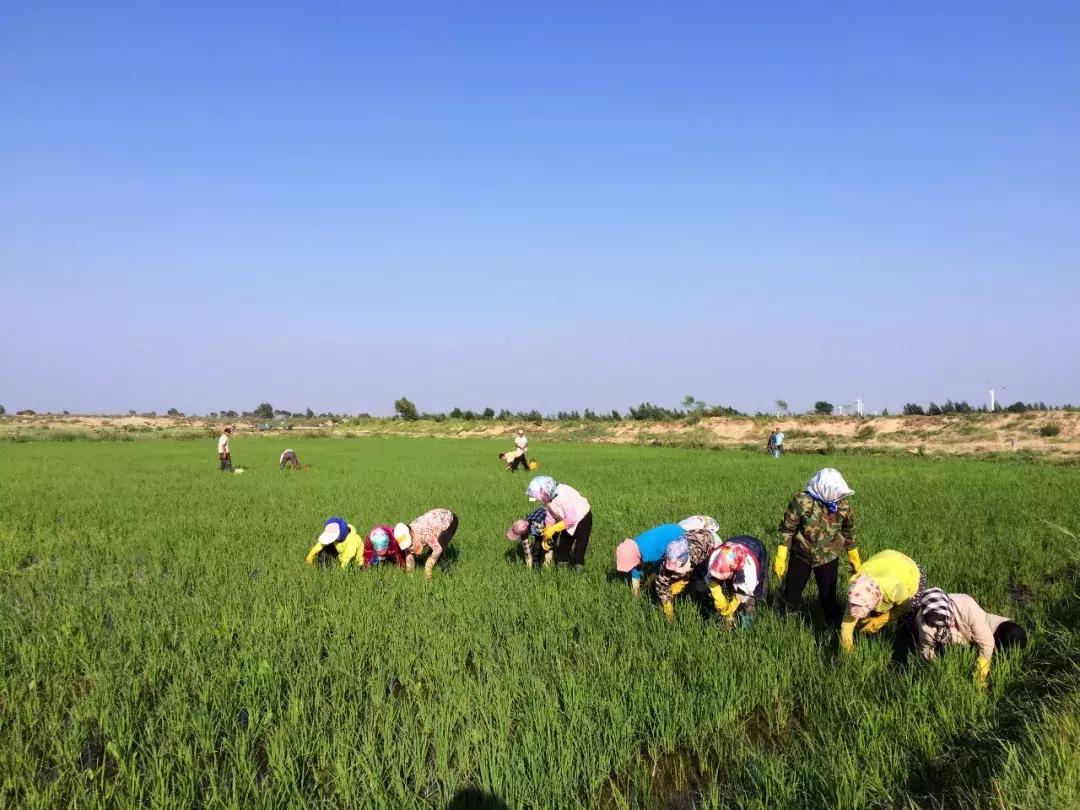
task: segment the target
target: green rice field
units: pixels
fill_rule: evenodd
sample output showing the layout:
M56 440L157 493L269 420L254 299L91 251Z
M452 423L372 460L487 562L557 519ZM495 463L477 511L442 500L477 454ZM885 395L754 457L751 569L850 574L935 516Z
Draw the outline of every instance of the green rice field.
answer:
M592 501L595 522L586 570L525 570L503 532L528 510L525 473L508 474L495 456L509 442L423 439L287 439L311 472L278 472L277 461L286 439L238 436L232 452L244 475L218 473L214 440L0 443L0 807L254 807L773 808L1080 807L1080 467L1027 462L805 455L774 460L762 454L578 444L536 446L542 472L573 485ZM995 658L989 691L972 685L975 651L952 650L936 664L893 665L889 630L842 656L834 634L817 622L814 585L805 594L809 623L764 609L751 632L733 633L686 598L678 601L675 626L612 574L614 545L650 526L703 512L718 517L723 534L757 534L771 547L789 497L821 466L837 466L852 485L863 558L886 547L904 551L925 566L930 585L973 594L986 608L1026 625L1034 642L1028 650ZM462 524L431 583L393 568L336 570L305 567L303 559L327 517L340 514L362 530L444 506L457 511Z

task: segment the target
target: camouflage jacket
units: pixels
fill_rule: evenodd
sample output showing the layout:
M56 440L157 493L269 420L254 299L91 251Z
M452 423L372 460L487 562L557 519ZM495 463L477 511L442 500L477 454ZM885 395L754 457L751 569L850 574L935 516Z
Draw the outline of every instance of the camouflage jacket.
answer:
M690 580L696 571L707 562L711 553L718 545L717 538L708 529L688 530L683 536L688 542L690 553L690 573L680 574L669 569L662 562L656 582L656 593L661 603L671 602L673 598L672 585L677 582Z
M789 548L791 554L815 567L829 563L838 558L841 552L856 548L857 544L852 506L846 498L839 502L836 513L830 513L827 507L814 499L807 492L800 492L794 496L788 507L778 530L780 544Z

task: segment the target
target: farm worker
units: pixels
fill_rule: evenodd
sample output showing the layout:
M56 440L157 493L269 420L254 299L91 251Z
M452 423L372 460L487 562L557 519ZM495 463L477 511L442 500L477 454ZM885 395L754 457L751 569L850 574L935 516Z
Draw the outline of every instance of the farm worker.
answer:
M358 566L363 565L363 556L361 551L363 546L362 537L353 526L340 517L331 517L326 522L323 531L305 558L306 565L312 565L318 562L329 565L335 559L343 569L354 561Z
M767 597L768 571L767 552L762 542L756 537L744 535L726 539L710 556L707 567L707 577L715 608L730 625L734 625L737 618L741 627L746 628L751 626L756 616L756 605ZM725 585L730 587L731 595L725 594Z
M854 572L859 572L860 562L852 507L848 497L854 493L836 469L824 468L814 475L804 490L793 497L779 527L779 542L774 563L774 572L782 581L783 608L796 611L812 570L817 583L819 600L827 620L835 626L842 618L842 609L836 595L840 553L845 552Z
M507 531L506 536L509 541L520 542L526 567L532 568L534 559L539 553L542 540L542 533L546 526L555 523L548 513L545 507L541 507L529 513L525 518L515 521ZM549 568L553 560L553 553L549 551L544 554L544 566Z
M894 550L884 550L868 558L861 566L857 575L851 579L848 591L848 609L840 628L840 643L847 652L853 649L856 625L865 634L872 634L879 631L894 618L899 619L901 632L894 641L900 645L904 634L914 631L915 621L926 586L925 573L916 562L902 553Z
M297 455L293 449L287 449L279 456L279 470L283 470L287 467L291 467L293 469L300 469L300 464Z
M231 426L226 426L218 441L218 456L220 463L220 471L231 471L232 467L230 447L230 439L233 429Z
M700 529L705 529L712 533L715 545L718 545L723 541L719 534L719 525L716 519L710 516L704 515L693 515L679 522L679 526L686 531Z
M783 451L783 447L784 433L777 427L774 432L772 453L774 458L779 458Z
M635 596L639 594L643 573L642 566L659 563L663 558L668 545L684 535L685 531L679 524L662 524L645 531L633 538L626 539L615 548L615 565L617 572L629 575L630 586Z
M526 496L532 501L538 501L542 503L553 522L544 528L541 535L545 552L555 549L555 562L572 562L576 570L583 570L592 524L591 505L574 487L559 483L549 476L535 476L526 489Z
M499 457L506 465L507 471L514 472L520 467L528 470L528 465L524 451L518 450L500 453Z
M424 577L429 581L432 577L434 568L445 547L453 537L459 525L458 517L449 509L438 508L429 511L416 518L410 524L398 523L393 530L394 539L405 556L405 566L408 571L414 570L415 560L423 551L425 547L430 548L430 553L424 565Z
M919 652L926 661L934 660L939 649L949 645L977 646L979 650L974 677L978 686L985 687L990 673L990 664L994 651L1027 646L1027 635L1024 629L1009 619L987 612L969 595L960 593L948 594L938 588L927 588L915 618Z
M383 563L393 563L400 567L405 567L405 556L396 542L392 542L394 529L388 525L378 525L373 528L364 540L363 565L368 566L374 566Z
M515 447L521 452L523 456L527 453L528 445L528 441L523 429L518 429L515 441Z
M720 544L714 534L705 528L684 531L683 536L669 544L665 550L664 557L656 582L656 592L664 614L668 621L674 622L673 598L686 589L695 571L700 569L708 560L713 550Z

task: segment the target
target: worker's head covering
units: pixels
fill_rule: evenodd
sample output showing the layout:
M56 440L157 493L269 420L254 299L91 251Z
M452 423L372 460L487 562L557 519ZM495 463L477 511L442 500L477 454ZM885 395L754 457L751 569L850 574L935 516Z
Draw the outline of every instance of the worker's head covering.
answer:
M520 519L515 521L507 531L506 536L508 540L519 541L529 532L530 526L529 520L525 519Z
M390 541L390 535L384 527L379 526L372 529L369 535L369 540L374 550L381 556L388 550Z
M839 471L833 468L822 468L809 482L805 491L815 500L826 506L830 513L836 513L840 500L855 493L848 485Z
M664 567L676 573L686 573L690 567L690 549L688 541L684 538L680 538L668 544L665 550Z
M711 554L708 565L708 572L711 577L718 580L726 580L731 578L737 570L741 568L750 552L746 547L738 543L730 542L725 542Z
M626 539L616 547L615 554L616 570L621 573L626 573L631 571L641 563L641 555L639 545L632 539Z
M852 579L848 592L849 611L854 618L861 619L866 618L878 606L882 598L882 591L879 585L869 575L858 575Z
M400 549L405 550L409 549L412 544L411 532L407 525L399 522L394 527L393 532L394 538Z
M714 518L704 515L693 515L679 522L679 527L687 531L704 529L716 535L719 531L719 524Z
M332 517L326 521L323 531L318 538L319 545L327 546L331 544L345 539L350 531L348 525L344 519L340 517Z
M939 588L928 588L924 593L919 609L918 620L925 626L936 643L942 644L947 642L951 628L955 623L955 605L949 595Z
M551 476L535 476L528 486L525 494L530 500L534 501L538 500L544 503L548 503L556 497L558 488L557 482Z

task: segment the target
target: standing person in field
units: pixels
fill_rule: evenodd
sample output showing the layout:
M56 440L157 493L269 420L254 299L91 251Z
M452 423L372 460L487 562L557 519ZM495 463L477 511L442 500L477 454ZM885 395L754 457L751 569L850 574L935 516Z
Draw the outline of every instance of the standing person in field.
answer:
M815 575L820 603L827 621L836 626L844 613L836 596L840 553L845 552L854 572L858 572L860 564L853 512L849 499L854 493L839 472L832 468L824 468L814 475L804 490L793 497L779 527L779 542L773 569L782 582L783 609L797 610L811 572Z
M772 442L773 442L772 453L774 458L779 458L783 452L784 433L783 433L778 426L774 431Z
M515 521L507 531L506 536L508 540L520 543L525 563L527 568L532 568L536 557L542 554L544 567L550 567L553 562L553 551L542 552L542 533L546 527L554 522L548 514L546 508L541 507L532 511L522 519Z
M528 441L523 429L518 429L515 441L515 445L520 454L523 463L527 468L528 464L527 456L528 446Z
M233 429L231 426L226 426L218 441L218 455L221 471L231 471L232 467L230 447L230 439Z
M774 427L770 432L767 442L767 453L775 457L775 441L777 432Z
M683 537L685 530L679 524L662 524L643 532L633 538L627 538L615 548L615 563L616 571L623 574L628 574L630 586L635 596L639 594L645 566L652 566L661 562L669 544Z
M656 582L656 592L664 615L670 623L675 619L673 603L674 597L683 592L690 583L693 576L706 564L715 548L720 545L716 536L706 528L685 530L682 537L670 543L665 550L664 557Z
M394 528L388 525L378 525L373 528L364 540L363 555L363 566L376 566L383 563L394 564L403 569L406 565L404 553L396 542L393 542Z
M583 570L592 527L591 505L577 490L568 485L559 483L549 476L535 476L526 490L526 496L532 501L540 501L553 521L550 525L546 525L541 534L545 552L553 550L555 562L572 563L577 571Z
M410 572L414 570L416 558L422 554L425 547L431 550L424 566L424 578L431 581L436 563L455 534L459 524L458 517L449 509L439 508L428 511L408 524L398 523L393 530L394 539L405 556L405 567Z
M301 467L297 455L293 449L287 449L279 456L279 471L288 468L299 470Z
M737 624L744 629L751 627L756 617L756 606L767 598L768 586L768 560L765 546L758 538L746 535L727 538L710 556L707 567L707 576L715 608L724 618L730 627ZM730 589L730 597L725 591L726 587Z
M894 638L894 654L904 643L904 639L915 631L915 619L921 606L926 587L925 572L914 560L895 550L884 550L868 558L858 569L858 575L852 578L848 591L848 609L840 628L840 641L844 650L851 651L854 645L854 632L857 626L864 634L877 633L892 620L899 619L899 631Z
M915 617L915 631L899 640L902 647L901 659L906 656L909 647L917 647L924 660L933 661L938 653L948 645L977 646L979 650L974 677L975 683L982 688L987 686L994 651L1027 646L1027 632L1008 618L987 612L969 595L960 593L948 594L938 588L927 588Z
M364 543L362 537L353 526L340 517L331 517L325 523L324 528L305 558L305 564L312 565L318 563L322 565L331 565L336 562L342 569L353 563L361 567L364 561L363 552Z

